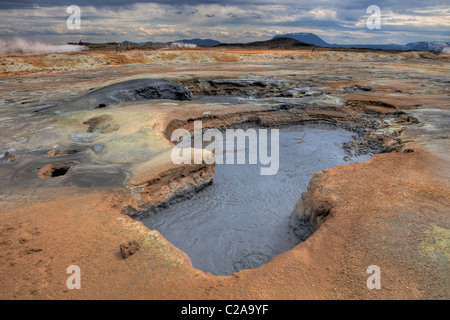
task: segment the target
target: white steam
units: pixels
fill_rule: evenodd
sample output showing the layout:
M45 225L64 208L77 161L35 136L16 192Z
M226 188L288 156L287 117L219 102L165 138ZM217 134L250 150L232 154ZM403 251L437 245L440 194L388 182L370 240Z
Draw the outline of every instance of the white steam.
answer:
M79 52L86 48L85 47L76 45L59 45L47 44L39 42L32 41L20 38L16 38L11 40L4 40L0 39L0 54L41 54L56 53L75 52Z
M188 49L198 48L196 44L181 42L174 42L169 45L173 48Z

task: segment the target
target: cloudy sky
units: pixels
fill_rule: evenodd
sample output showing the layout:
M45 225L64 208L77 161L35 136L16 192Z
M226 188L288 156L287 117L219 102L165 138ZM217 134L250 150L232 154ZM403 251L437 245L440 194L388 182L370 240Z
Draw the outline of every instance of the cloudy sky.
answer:
M0 0L0 38L12 38L17 37L54 43L64 43L81 39L88 42L131 41L170 41L189 38L210 38L225 42L244 42L271 39L274 35L295 32L311 32L321 36L326 42L343 44L360 43L395 43L404 44L409 42L434 40L450 42L450 0L411 0L407 1L395 0L342 0L338 1L320 0L227 0L220 1L210 0L78 0ZM66 22L70 14L66 12L68 5L78 5L81 9L81 30L68 30ZM369 15L366 11L370 4L381 7L381 30L369 30L366 23Z

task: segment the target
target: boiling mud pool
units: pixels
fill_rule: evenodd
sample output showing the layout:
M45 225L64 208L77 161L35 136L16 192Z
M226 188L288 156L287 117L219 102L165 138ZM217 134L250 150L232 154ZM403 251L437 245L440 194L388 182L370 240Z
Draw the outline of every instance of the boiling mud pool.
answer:
M350 161L344 161L345 153L342 147L343 143L352 140L353 133L333 126L322 125L298 126L280 129L280 142L279 146L280 164L278 174L271 176L260 175L260 165L216 165L214 183L190 198L142 218L142 222L151 229L156 229L170 242L188 255L196 268L217 275L229 275L240 270L256 268L268 262L277 255L289 250L312 234L309 226L291 217L291 213L302 193L307 191L307 186L313 174L329 168L354 162L368 160L370 155L354 158Z

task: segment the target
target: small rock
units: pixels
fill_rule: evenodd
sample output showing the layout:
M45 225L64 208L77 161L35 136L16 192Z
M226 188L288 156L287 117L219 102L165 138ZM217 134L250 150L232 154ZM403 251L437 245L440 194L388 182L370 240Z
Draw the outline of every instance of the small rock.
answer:
M88 143L92 142L93 139L99 136L99 134L97 133L91 133L87 132L89 133L79 133L81 134L71 133L70 135L70 139L75 142L83 142Z
M101 152L104 148L104 146L100 144L98 144L94 146L93 149L94 152L97 153Z
M121 244L120 247L120 251L121 253L123 258L125 259L137 252L139 249L139 243L135 240L131 240L133 241L130 241L126 244Z
M366 92L371 91L373 90L372 87L368 86L358 86L358 89L362 91L368 91Z
M8 152L0 154L0 163L7 162L15 162L16 159L15 156L10 153L11 152Z
M87 132L92 133L94 132L99 133L110 133L116 131L120 128L120 126L112 121L114 117L108 115L104 115L100 116L94 117L82 123L89 126Z
M294 108L294 106L289 104L281 104L274 107L277 108L279 110L285 110L283 111L290 110L292 108Z
M128 207L127 205L123 211L122 209L122 214L126 215L131 216L135 215L137 212L137 210L130 205L128 205Z
M373 91L373 88L369 86L365 86L355 85L351 87L344 87L344 90L349 93L352 92L366 92Z

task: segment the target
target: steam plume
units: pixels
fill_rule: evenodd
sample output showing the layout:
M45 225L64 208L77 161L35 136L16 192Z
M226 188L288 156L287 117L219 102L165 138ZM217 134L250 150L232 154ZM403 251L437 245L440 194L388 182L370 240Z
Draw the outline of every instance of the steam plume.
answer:
M169 45L174 48L187 49L192 49L197 47L197 45L195 44L180 42L174 42Z
M54 53L75 52L79 52L86 48L85 47L76 45L59 45L47 44L39 42L32 41L20 38L16 38L11 40L0 40L0 54L41 54Z

